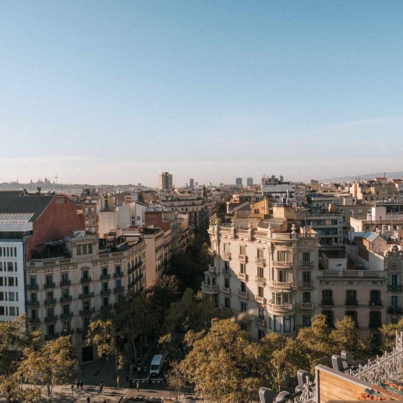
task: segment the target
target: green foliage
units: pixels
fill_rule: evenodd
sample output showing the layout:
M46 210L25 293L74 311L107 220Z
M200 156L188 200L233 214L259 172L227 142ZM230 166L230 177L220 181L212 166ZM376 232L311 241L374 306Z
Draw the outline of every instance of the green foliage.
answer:
M402 319L396 324L384 324L380 329L380 330L384 337L384 342L382 348L383 352L388 352L392 350L395 346L396 340L396 332L398 332L399 333L403 331L403 319Z
M185 336L189 331L198 332L209 329L211 320L215 316L215 311L212 303L208 298L203 298L199 295L194 294L191 289L187 289L183 295L182 299L172 304L166 316L164 326L164 334L160 339L160 343L165 343L167 351L171 358L181 358L185 352Z
M51 393L54 386L72 383L78 372L78 364L69 335L64 337L60 337L45 343L39 350L33 350L27 347L24 351L24 359L19 368L19 373L23 374L25 381L34 385L48 385Z
M213 319L211 330L202 338L194 342L193 348L187 356L180 364L180 371L187 381L194 385L196 393L211 402L249 402L256 398L256 392L261 384L260 378L251 372L253 357L250 353L251 342L247 333L240 330L238 325L230 320L221 320Z

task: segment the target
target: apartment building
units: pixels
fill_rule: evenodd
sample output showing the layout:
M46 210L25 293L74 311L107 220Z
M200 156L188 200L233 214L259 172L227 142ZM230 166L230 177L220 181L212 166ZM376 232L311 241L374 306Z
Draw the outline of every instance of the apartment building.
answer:
M129 288L138 291L143 290L146 284L145 257L145 244L143 238L129 239L120 236L115 243L104 244L100 250L98 240L95 236L85 235L85 231L73 231L70 235L59 241L47 244L47 249L51 249L51 258L48 253L44 253L43 257L38 256L27 261L25 269L27 296L27 310L32 326L32 330L40 330L44 333L46 341L64 335L71 335L72 343L77 350L80 362L91 361L96 355L96 349L92 346L87 346L85 338L92 315L102 309L112 309L123 293L127 292Z
M167 211L176 211L181 214L187 214L189 218L189 228L194 229L205 226L207 228L209 221L209 209L207 208L205 199L201 193L179 193L161 193L160 198L160 203Z
M388 181L387 178L376 178L373 180L367 180L359 182L355 182L352 186L352 193L354 197L360 200L367 201L383 201L394 200L398 201L401 200L400 190L398 186L392 181Z
M164 236L164 232L161 228L157 228L147 227L149 228L144 228L142 233L143 235L146 247L146 268L147 276L146 287L152 287L158 279L164 272L166 267L164 262L165 258L168 259L168 256L165 256L165 243L166 239Z
M387 307L388 323L396 323L403 318L402 292L403 288L402 276L403 272L403 252L397 245L393 245L388 252L385 253L384 261L387 280Z
M296 334L296 330L302 326L309 326L311 317L318 313L318 296L316 282L318 267L319 240L315 232L307 228L296 228L295 222L287 218L287 210L291 216L295 213L284 207L276 209L282 211L282 216L277 212L277 216L264 219L256 213L246 225L244 217L237 219L235 216L233 223L215 223L210 225L209 230L211 244L209 269L205 273L205 277L202 287L203 294L209 296L217 306L237 318L242 328L250 332L255 339L259 339L269 332L273 332L292 336ZM252 207L252 211L258 210Z
M320 269L317 273L318 294L320 299L320 312L327 317L329 326L334 327L335 320L340 320L349 315L356 323L364 338L371 337L376 344L381 345L381 336L378 329L386 322L386 307L387 303L386 280L386 273L382 267L377 270L368 270L362 265L353 262L343 246L336 249L321 250Z
M39 254L44 249L47 242L59 239L74 229L79 229L84 227L82 216L77 214L77 210L72 201L65 196L59 195L33 195L23 191L0 191L0 321L9 321L26 312L24 270L26 261Z
M163 191L170 191L172 188L173 190L173 176L167 172L163 172L163 173L159 175L159 189Z

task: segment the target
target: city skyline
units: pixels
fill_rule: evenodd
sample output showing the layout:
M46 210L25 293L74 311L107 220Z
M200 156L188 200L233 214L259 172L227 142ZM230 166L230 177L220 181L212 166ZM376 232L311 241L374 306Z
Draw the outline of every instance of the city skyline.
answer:
M1 50L0 85L2 96L0 100L1 132L0 164L2 180L27 182L57 173L62 183L143 183L157 187L159 173L167 170L174 174L174 184L183 184L196 177L199 183L233 183L236 177L260 178L264 174L275 174L294 181L305 181L370 172L403 170L400 153L403 143L401 132L403 76L400 69L403 59L400 36L403 2L343 1L332 4L315 1L308 6L295 2L238 2L228 1L212 4L173 1L168 3L135 2L111 3L51 3L39 1L34 3L5 2L2 6L2 23L0 29L4 45Z

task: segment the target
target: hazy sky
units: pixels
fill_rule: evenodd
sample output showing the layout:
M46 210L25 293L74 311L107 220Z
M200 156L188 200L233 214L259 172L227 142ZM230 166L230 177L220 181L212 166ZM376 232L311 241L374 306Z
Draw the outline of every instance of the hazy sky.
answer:
M199 182L235 182L235 177L253 176L256 183L263 174L282 174L286 179L301 180L384 171L403 170L403 1L264 0L260 1L215 0L35 1L2 0L0 4L0 182L13 180L26 181L58 175L60 182L101 183L141 183L156 186L159 172L168 171L174 175L174 184L180 185L192 178Z

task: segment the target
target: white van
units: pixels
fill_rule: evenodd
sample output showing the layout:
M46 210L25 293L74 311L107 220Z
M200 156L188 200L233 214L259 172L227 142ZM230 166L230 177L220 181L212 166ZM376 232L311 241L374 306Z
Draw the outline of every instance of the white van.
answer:
M161 371L163 366L164 356L159 354L158 355L154 355L154 356L151 362L150 369L150 374L151 376L155 375L159 375Z

